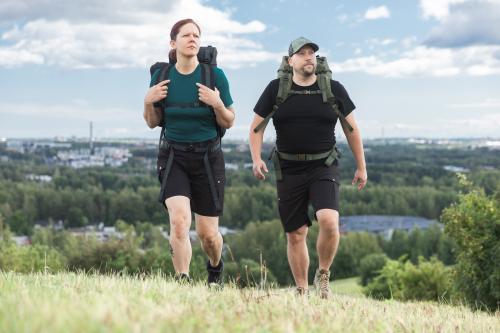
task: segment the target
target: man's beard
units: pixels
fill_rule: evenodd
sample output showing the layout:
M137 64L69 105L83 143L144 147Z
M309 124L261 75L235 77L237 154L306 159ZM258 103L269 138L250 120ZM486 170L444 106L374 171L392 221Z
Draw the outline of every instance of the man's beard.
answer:
M302 72L301 74L305 77L309 77L315 74L315 69L316 69L314 65L310 64L306 65L307 66L302 67L301 72ZM312 65L312 70L311 68Z

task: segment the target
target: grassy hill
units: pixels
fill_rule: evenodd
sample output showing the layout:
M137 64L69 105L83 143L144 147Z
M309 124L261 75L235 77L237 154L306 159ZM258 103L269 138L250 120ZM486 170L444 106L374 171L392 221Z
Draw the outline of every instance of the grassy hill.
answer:
M353 287L353 280L333 282L335 295L328 301L321 300L313 294L308 298L296 298L291 290L274 290L264 291L252 289L240 290L227 286L222 292L210 291L202 284L191 287L179 285L160 276L154 276L142 278L64 273L55 275L41 274L24 275L0 272L0 332L215 332L500 332L500 316L472 311L466 308L428 303L402 303L394 301L377 301L362 297L357 288Z

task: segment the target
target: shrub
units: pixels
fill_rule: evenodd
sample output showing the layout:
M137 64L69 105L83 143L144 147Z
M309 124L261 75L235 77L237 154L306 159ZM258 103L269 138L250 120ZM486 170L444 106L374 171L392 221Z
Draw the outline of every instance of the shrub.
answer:
M453 204L443 211L442 218L445 224L445 230L457 244L456 254L455 279L457 290L467 301L477 307L492 310L499 309L500 303L500 193L488 197L483 190L474 189L463 175L460 182L467 192L460 195L457 203Z
M43 245L23 246L10 245L11 246L4 246L0 252L0 269L6 271L13 271L21 273L40 272L48 272L52 273L64 270L66 265L66 260L60 253L55 250Z
M366 256L360 261L360 265L359 269L360 273L360 281L362 286L366 286L370 282L379 274L381 270L385 265L388 259L387 255L380 253L375 253Z
M420 257L416 266L403 258L397 261L389 259L378 275L364 289L365 295L376 298L383 299L393 298L400 300L420 300L437 301L450 299L452 287L452 276L449 268L447 268L439 260L434 257L427 261L422 257Z

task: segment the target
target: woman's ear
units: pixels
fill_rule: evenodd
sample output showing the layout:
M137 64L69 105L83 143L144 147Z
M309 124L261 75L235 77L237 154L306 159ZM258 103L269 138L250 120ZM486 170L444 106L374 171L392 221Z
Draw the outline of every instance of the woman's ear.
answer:
M170 42L170 46L173 50L174 49L176 48L176 44L175 40L171 40Z

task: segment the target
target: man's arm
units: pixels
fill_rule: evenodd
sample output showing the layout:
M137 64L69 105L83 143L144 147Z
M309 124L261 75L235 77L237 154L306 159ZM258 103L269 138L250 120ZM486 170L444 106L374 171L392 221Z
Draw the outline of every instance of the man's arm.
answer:
M254 128L261 122L262 122L264 118L256 114L255 113L254 119L250 127L249 142L250 146L250 150L253 163L253 170L254 176L258 179L265 179L265 175L268 171L267 167L264 161L262 160L261 156L262 142L263 144L264 128L256 133L254 132Z
M354 185L358 182L358 190L362 190L365 186L367 182L367 171L362 140L360 132L352 112L346 118L347 122L352 126L353 130L351 133L346 127L342 126L342 128L355 159L357 167L352 183Z

